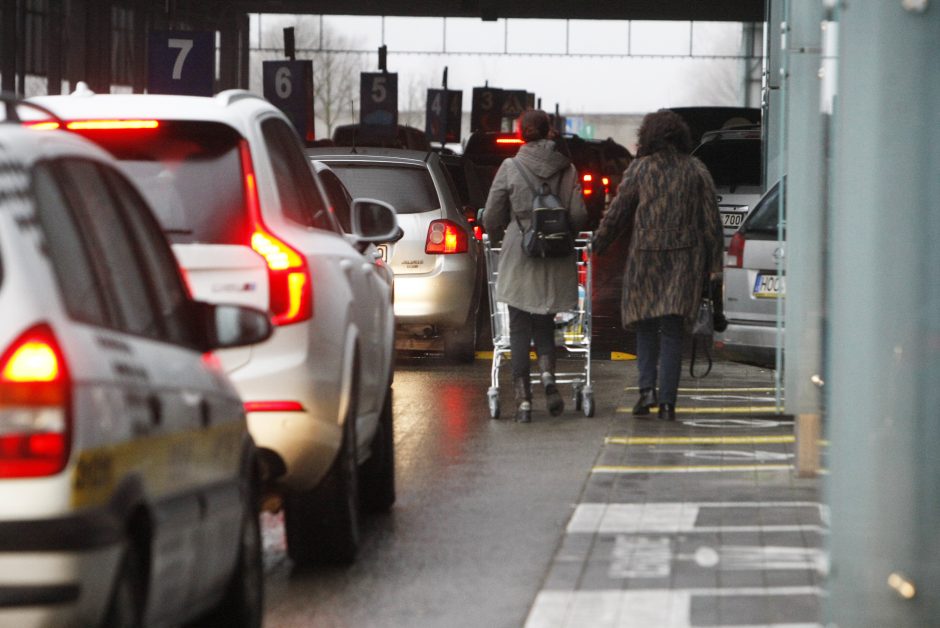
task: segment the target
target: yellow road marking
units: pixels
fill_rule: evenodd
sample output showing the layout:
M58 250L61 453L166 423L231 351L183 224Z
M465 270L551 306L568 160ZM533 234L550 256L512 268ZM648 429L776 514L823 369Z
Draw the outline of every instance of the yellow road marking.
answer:
M781 435L779 436L721 436L709 437L705 436L697 437L606 437L605 442L609 444L640 445L711 444L782 444L795 442L795 435Z
M724 465L649 465L627 466L605 465L596 466L592 469L592 473L602 474L635 473L693 473L716 472L739 472L762 471L788 471L793 469L793 465L783 464L744 464L738 465L734 464Z
M715 387L709 388L680 388L676 389L681 393L716 394L735 392L771 393L775 392L775 388L771 387L737 387L719 388ZM627 391L639 392L639 388L635 386L623 388Z
M636 356L632 354L622 352L612 351L610 359L614 361L625 361L636 360Z
M680 407L675 409L676 414L778 414L778 406L768 405L762 406L745 406L723 407ZM626 407L618 407L616 412L621 413L632 413L632 408ZM650 409L656 409L655 405Z

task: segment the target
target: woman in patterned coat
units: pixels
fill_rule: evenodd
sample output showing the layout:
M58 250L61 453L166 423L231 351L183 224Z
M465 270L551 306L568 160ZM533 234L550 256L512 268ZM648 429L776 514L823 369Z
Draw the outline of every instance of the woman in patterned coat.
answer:
M645 117L638 132L638 155L625 172L621 183L594 236L595 253L600 254L617 237L628 237L629 245L623 278L621 314L623 327L634 326L636 331L640 397L633 409L633 415L648 415L651 405L659 404L659 419L674 420L684 329L696 312L705 279L718 279L722 265L723 237L713 180L703 164L689 154L692 147L689 129L680 116L670 110L660 110Z

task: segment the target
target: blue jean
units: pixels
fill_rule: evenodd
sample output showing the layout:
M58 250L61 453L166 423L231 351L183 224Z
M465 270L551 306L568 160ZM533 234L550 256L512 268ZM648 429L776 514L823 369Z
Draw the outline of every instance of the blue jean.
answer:
M682 348L684 325L683 317L679 315L668 315L661 317L643 320L636 323L637 353L639 376L638 385L640 389L655 388L659 382L658 402L675 404L681 370Z

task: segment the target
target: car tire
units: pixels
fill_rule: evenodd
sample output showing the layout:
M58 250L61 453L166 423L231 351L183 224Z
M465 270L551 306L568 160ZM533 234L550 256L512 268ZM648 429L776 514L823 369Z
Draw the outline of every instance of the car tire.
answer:
M353 394L343 428L343 436L340 450L327 475L317 487L310 491L288 494L285 501L285 529L288 555L297 565L318 564L349 564L353 562L358 551L360 540L358 466L355 424L357 409L358 374L353 383ZM358 373L358 362L353 371Z
M145 585L142 562L137 547L130 541L120 564L102 628L134 628L142 624L144 608L144 593Z
M379 419L377 431L373 439L371 456L362 467L360 471L361 485L361 497L363 509L367 512L386 512L392 508L396 498L394 440L393 401L393 389L389 385Z
M264 594L263 573L263 549L260 526L257 492L254 487L249 487L240 529L238 558L223 598L219 603L198 625L210 627L215 626L229 628L261 628L263 620L263 598Z
M452 329L444 331L444 348L445 358L456 363L472 363L475 358L476 347L478 339L478 315L480 307L480 299L475 297L466 324L456 329Z

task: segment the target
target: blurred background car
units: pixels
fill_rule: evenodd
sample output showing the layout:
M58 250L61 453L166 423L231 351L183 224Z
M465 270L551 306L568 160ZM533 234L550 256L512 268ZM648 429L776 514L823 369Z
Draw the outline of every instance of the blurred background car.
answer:
M267 101L245 90L229 90L211 98L157 95L96 95L81 87L71 96L51 96L36 99L65 120L66 128L105 147L140 186L169 237L193 294L209 301L248 304L271 311L276 331L266 342L218 355L246 404L249 428L270 473L265 503L272 510L284 506L288 553L295 562L351 562L359 549L359 497L370 509L385 510L395 502L391 404L394 324L389 283L373 259L363 257L361 245L389 240L397 233L394 211L381 203L352 201L350 225L354 243L344 234L303 151L299 137L283 113ZM372 218L368 231L357 218Z
M690 107L671 107L670 110L680 115L689 127L694 145L698 145L706 132L726 128L761 124L761 109L756 107L695 106Z
M706 132L692 154L700 159L708 169L715 183L722 223L726 250L735 231L740 227L747 215L754 207L762 195L763 159L762 131L759 125L740 126Z
M469 135L464 146L463 154L475 167L485 196L488 192L498 168L506 158L514 157L524 142L517 133L507 132L475 131Z
M416 128L404 125L398 125L389 132L383 127L358 123L354 124L341 125L335 128L332 135L332 144L336 146L353 146L399 148L415 150L431 150L431 146L424 131Z
M396 349L415 351L442 351L450 359L467 363L474 359L481 328L486 321L481 305L484 288L483 256L439 155L432 151L411 151L398 149L333 147L307 149L308 158L326 163L354 196L380 199L394 207L404 236L398 241L380 246L395 275Z
M193 301L188 294L170 247L140 193L116 167L108 153L72 134L24 129L12 119L0 123L0 522L0 624L7 626L111 626L172 625L199 618L222 625L262 626L262 551L258 512L261 472L240 397L209 351L263 341L272 332L268 314L255 309Z
M578 172L583 197L588 214L586 229L592 231L596 229L607 206L615 194L624 172L632 161L633 157L627 148L617 143L611 137L605 140L585 139L573 134L565 134L558 140L561 150L569 155Z
M779 268L785 254L784 233L779 233L780 182L763 196L737 232L733 235L727 251L724 272L724 313L728 323L726 330L715 334L716 347L728 359L770 367L775 367L778 341L782 347L782 338L778 338L778 299L785 298L785 278Z

